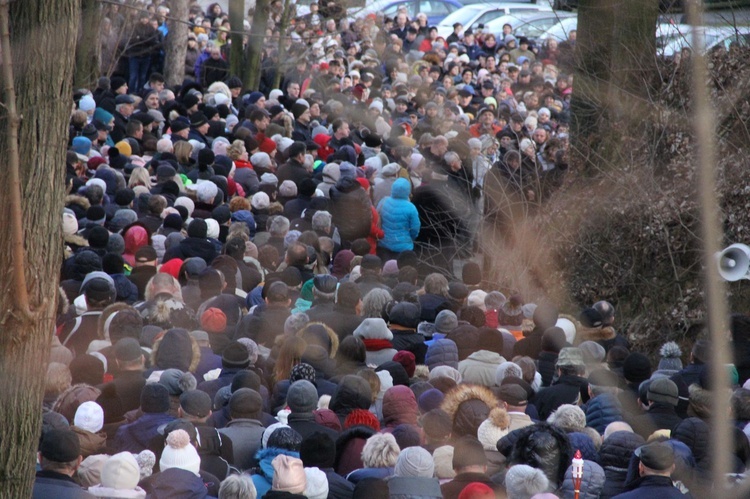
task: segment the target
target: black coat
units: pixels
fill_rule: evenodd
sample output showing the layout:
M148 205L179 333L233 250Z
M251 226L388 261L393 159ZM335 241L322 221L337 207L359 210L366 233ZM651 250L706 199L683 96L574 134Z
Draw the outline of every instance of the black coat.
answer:
M276 174L278 178L279 186L286 180L291 180L296 184L299 190L301 182L305 179L312 178L311 173L306 169L304 165L300 163L295 159L291 159L280 166L277 171Z
M580 396L587 390L588 384L586 379L578 376L565 375L560 377L556 383L551 386L540 391L535 398L534 403L538 410L540 419L546 421L550 414L560 406L564 404L577 404Z
M336 304L335 304L330 312L324 312L320 314L315 314L315 320L325 324L335 331L341 341L348 336L352 335L354 331L362 322L363 318L357 315L354 309L348 309Z
M653 402L645 414L634 417L630 423L636 433L646 438L655 431L661 429L672 430L683 421L676 413L675 406L662 402Z
M237 326L234 337L236 339L247 337L269 348L271 348L277 335L284 334L284 323L291 313L286 306L259 306L253 312L243 317Z
M330 189L331 209L334 224L338 229L342 241L353 241L360 238L367 238L370 233L372 217L371 202L369 196L354 177L345 176L340 179L335 186Z
M644 444L645 440L637 434L626 431L619 431L611 434L603 442L599 450L599 463L604 470L606 479L602 490L601 497L605 499L610 498L625 491L625 486L630 459L635 449Z
M201 257L210 265L213 260L217 255L216 249L213 243L207 239L188 237L179 242L179 244L168 249L165 253L162 261L167 262L172 259L177 258L184 260L193 257Z

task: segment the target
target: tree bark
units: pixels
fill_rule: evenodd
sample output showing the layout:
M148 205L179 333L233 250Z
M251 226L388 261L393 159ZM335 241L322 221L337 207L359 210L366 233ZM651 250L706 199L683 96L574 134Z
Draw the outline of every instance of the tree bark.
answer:
M231 75L241 75L245 56L243 44L244 18L244 0L230 0L229 5L229 20L232 32L230 36L231 43L230 50L230 60L229 62Z
M253 17L251 28L251 34L246 49L246 63L241 77L243 81L245 88L251 90L257 90L260 88L261 70L261 58L263 47L264 36L269 16L270 0L257 0Z
M174 0L169 4L171 5L168 23L168 35L166 39L165 56L165 77L166 85L170 87L174 87L182 84L185 76L184 66L187 47L188 27L187 23L189 15L188 0Z
M97 0L81 0L82 4L81 17L81 25L86 29L80 30L78 42L76 46L74 88L94 88L99 77L101 58L101 46L99 35L102 13L101 3Z
M80 12L80 0L26 0L11 2L10 7L12 55L3 50L3 59L11 58L17 110L20 120L18 147L24 254L24 263L12 257L11 213L10 196L0 198L0 219L4 220L0 242L0 266L7 271L0 273L0 391L3 397L0 406L0 498L30 497L41 424L41 405L50 343L54 329L55 306L59 281L59 268L62 255L60 215L65 189L65 158L68 123L72 101L74 58ZM19 264L24 266L29 301L34 317L30 317L18 311L13 273L7 270ZM11 125L6 101L9 92L5 91L2 96L5 107L0 106L0 128ZM7 159L10 146L7 133L0 135L0 155Z
M281 83L283 80L289 65L286 59L285 39L287 29L289 25L292 5L291 0L284 0L284 9L281 20L281 25L279 28L278 53L279 59L279 63L274 77L273 88L280 88Z

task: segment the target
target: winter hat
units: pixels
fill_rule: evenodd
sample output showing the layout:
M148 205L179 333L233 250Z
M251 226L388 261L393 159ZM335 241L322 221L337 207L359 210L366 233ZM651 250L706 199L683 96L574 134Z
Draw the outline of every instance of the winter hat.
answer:
M510 427L510 418L506 410L497 406L491 410L487 419L481 423L478 429L477 434L478 439L482 444L485 450L493 451L497 450L497 442L502 438L509 433Z
M505 482L506 489L509 497L518 498L530 498L536 494L546 492L549 486L549 480L542 470L523 464L518 464L511 467L506 473Z
M297 196L297 185L291 180L286 180L281 183L278 189L279 195L283 197L288 197L292 198Z
M441 391L434 388L431 388L420 395L418 399L418 405L420 412L424 414L434 409L439 408L446 396Z
M584 361L587 365L602 363L606 356L606 351L603 346L596 342L588 340L581 343L578 347L582 353Z
M170 432L166 439L166 443L159 462L161 472L171 468L177 468L192 472L197 476L199 475L201 459L195 447L190 442L190 438L188 434L185 430L180 429Z
M416 359L413 353L408 351L403 350L398 352L394 357L393 360L403 366L409 378L413 377L416 369Z
M580 407L570 404L564 404L560 406L548 417L547 422L560 428L567 432L582 431L586 426L586 415Z
M681 348L674 342L665 342L661 347L659 351L661 356L658 366L658 370L671 371L680 371L683 367L680 357L681 357Z
M558 359L556 364L558 367L565 366L578 366L582 367L585 366L582 353L580 349L576 347L567 347L561 349L558 355Z
M316 373L314 368L312 365L302 362L293 367L291 370L289 379L292 384L299 380L305 380L312 383L316 380Z
M478 499L495 498L495 492L486 484L479 482L473 482L464 487L457 499ZM556 499L557 499L557 496L552 496Z
M471 292L467 298L467 305L473 307L479 307L482 311L486 311L486 307L485 300L488 294L484 291L479 289Z
M137 462L140 470L141 480L151 475L153 471L153 468L156 462L155 458L155 454L150 450L144 450L139 453L134 455Z
M222 366L228 368L238 368L242 369L248 367L250 363L249 353L246 347L242 344L236 341L235 341L228 344L225 348L222 355Z
M107 244L106 249L108 253L112 253L116 255L122 255L126 249L124 240L121 234L113 233L109 235Z
M447 365L440 365L435 367L431 370L429 375L429 379L432 380L439 377L445 377L454 380L458 385L462 380L462 376L457 369Z
M666 377L661 377L651 381L647 390L647 399L651 401L667 403L676 406L679 400L678 388L675 382Z
M110 457L105 461L100 474L101 486L119 490L131 490L136 488L140 480L140 467L134 455L129 452L121 452Z
M388 371L391 377L392 386L409 386L409 377L404 367L399 363L395 361L386 361L376 368L376 373L383 371ZM381 390L385 387L381 382Z
M623 377L629 382L637 385L651 376L651 365L648 357L638 352L631 352L626 358L623 364Z
M215 219L209 218L204 220L207 228L206 235L207 238L215 239L219 239L220 230L219 223Z
M383 272L382 270L383 275L397 275L399 270L397 260L391 259L392 260L387 260L383 266Z
M458 321L457 317L455 313L449 310L443 310L437 314L434 323L436 332L445 334L449 333L458 327Z
M69 209L65 209L63 213L63 235L71 236L78 231L78 222L73 212Z
M230 414L233 418L252 419L258 419L262 411L263 405L261 396L254 390L250 388L239 388L232 393L228 406Z
M254 194L251 199L251 206L256 210L263 210L267 209L270 205L270 199L267 193L261 191Z
M389 322L392 324L402 326L408 328L416 329L419 324L420 318L420 309L418 305L408 302L399 302L391 308L388 314ZM413 373L409 375L413 377Z
M495 381L497 386L501 386L503 380L507 377L512 377L523 378L523 372L520 366L513 362L507 361L502 363L497 367L495 375Z
M92 401L88 401L81 404L76 411L74 419L74 425L82 429L92 433L97 433L102 429L104 420L103 410L100 405Z
M433 459L435 467L435 476L442 480L449 480L455 477L456 473L453 467L453 460L454 448L449 445L445 445L437 448L433 453ZM477 482L468 485L464 490L466 490ZM463 491L460 497L463 498Z
M300 457L306 467L331 468L335 465L336 449L335 442L330 435L321 431L314 431L303 439L300 448Z
M184 413L188 414L197 418L202 418L208 416L211 411L211 398L207 393L196 389L184 391L180 396L180 406Z
M204 311L200 318L202 328L209 333L224 333L227 325L227 317L221 309L212 306Z
M169 411L170 405L169 393L167 389L164 385L157 383L147 383L143 388L141 393L140 404L142 412L147 413L165 413Z
M328 497L329 487L327 476L323 471L316 467L304 468L306 480L306 486L303 495L309 499L325 499Z
M266 173L262 174L260 178L260 185L273 185L274 187L278 186L278 178L275 174L266 172L268 173Z
M378 418L371 412L365 409L353 409L347 416L344 422L344 428L345 430L355 426L365 426L371 428L376 431L380 431L380 424Z
M393 333L389 330L385 321L381 318L367 318L362 321L362 323L354 330L353 335L364 339L380 339L393 340Z
M288 492L294 494L303 494L306 487L306 477L303 464L300 459L282 454L274 458L272 462L273 470L273 475L272 490L277 491Z
M177 396L181 394L185 391L195 389L197 386L197 381L192 373L185 373L178 369L171 368L163 371L159 379L159 383L165 386L168 390L171 396Z
M76 478L82 487L88 487L90 491L94 487L101 487L101 474L104 463L111 457L105 454L95 454L87 457L82 461L78 469Z
M275 430L282 428L289 428L289 426L285 424L281 423L274 423L266 428L263 433L261 441L262 447L264 449L268 447L268 441Z
M575 343L576 333L577 333L575 324L570 320L561 316L556 322L555 326L563 330L564 332L567 343L571 344L571 345Z
M288 390L287 397L287 404L293 413L311 413L317 407L318 395L315 386L308 380L301 379L292 383Z
M432 456L425 448L415 446L406 448L401 451L394 468L394 476L399 477L411 477L432 478L434 474L434 470L435 464Z

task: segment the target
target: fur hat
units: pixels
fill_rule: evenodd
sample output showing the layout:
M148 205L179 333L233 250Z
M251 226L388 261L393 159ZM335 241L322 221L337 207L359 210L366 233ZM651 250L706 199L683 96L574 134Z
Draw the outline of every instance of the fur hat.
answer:
M537 494L546 492L550 484L548 479L542 470L523 464L518 464L513 466L507 471L505 479L505 485L509 497L520 498L529 498Z
M497 442L502 438L509 433L510 425L510 419L506 410L500 407L496 407L490 411L489 417L479 427L477 433L478 440L482 443L484 449L493 451L497 450Z
M177 468L192 472L197 476L199 473L201 460L196 449L190 442L190 438L188 434L185 430L178 429L171 432L166 439L166 443L159 462L161 472L171 468Z
M411 477L432 478L434 474L434 470L435 464L432 456L428 451L421 447L409 447L402 450L399 456L394 469L394 476L401 477Z
M564 404L560 406L548 417L547 422L560 428L567 432L582 431L586 426L586 415L580 407L570 404Z
M303 494L306 488L306 477L303 464L300 459L283 454L279 454L272 460L273 472L272 490L277 491L288 492L294 494Z

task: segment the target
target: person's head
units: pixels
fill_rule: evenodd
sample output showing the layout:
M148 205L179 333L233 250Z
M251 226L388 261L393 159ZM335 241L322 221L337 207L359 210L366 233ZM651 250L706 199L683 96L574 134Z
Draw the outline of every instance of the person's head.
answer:
M640 476L661 476L670 477L675 468L674 449L668 444L661 442L654 442L636 449L636 454L639 459L639 465L638 467Z
M333 122L332 127L333 133L335 138L340 139L348 137L350 133L349 123L345 120L338 118Z
M453 463L453 468L456 473L466 473L470 472L479 473L485 473L487 470L487 459L482 445L477 438L470 436L463 436L455 442L454 447Z
M393 435L389 434L376 434L368 438L362 450L362 460L365 467L370 468L382 468L393 467L396 465L400 451L399 447Z
M218 499L256 499L257 495L257 491L250 475L244 474L228 475L220 484Z
M40 465L43 471L51 471L70 476L74 474L78 468L82 460L79 438L71 429L51 429L44 433L42 439L39 450L38 457Z
M233 392L229 402L229 412L232 420L243 419L250 419L259 420L261 416L263 408L263 402L262 398L258 392L249 388L240 388Z

